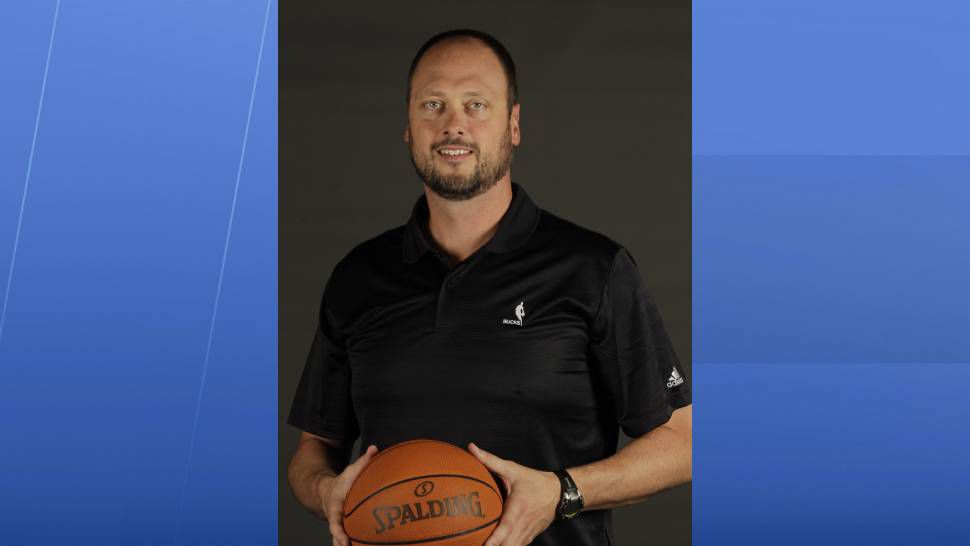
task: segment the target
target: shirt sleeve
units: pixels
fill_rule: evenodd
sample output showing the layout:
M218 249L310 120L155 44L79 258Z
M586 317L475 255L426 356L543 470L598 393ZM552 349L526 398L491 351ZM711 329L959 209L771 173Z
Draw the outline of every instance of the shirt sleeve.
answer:
M623 432L630 437L638 437L668 421L674 409L691 404L690 383L684 369L679 362L656 305L632 257L626 249L621 248L615 256L609 278L605 284L599 309L593 323L591 339L591 349L596 371L605 390L614 415Z
M359 429L351 400L351 373L345 345L337 331L335 318L327 305L328 282L320 308L318 324L294 398L288 418L287 423L304 431L349 445L358 437Z

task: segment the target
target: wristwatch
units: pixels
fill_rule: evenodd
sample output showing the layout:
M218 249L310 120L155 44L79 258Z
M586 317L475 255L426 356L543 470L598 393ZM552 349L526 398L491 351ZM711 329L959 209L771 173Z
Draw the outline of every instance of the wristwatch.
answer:
M579 514L584 505L583 497L571 476L567 473L565 469L553 471L559 479L561 484L561 494L560 501L557 508L557 517L563 520L567 520L572 518Z

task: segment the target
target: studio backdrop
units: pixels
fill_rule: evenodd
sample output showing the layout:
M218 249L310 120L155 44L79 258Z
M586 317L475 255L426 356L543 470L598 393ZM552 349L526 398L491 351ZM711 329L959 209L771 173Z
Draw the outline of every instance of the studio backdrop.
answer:
M453 28L473 28L493 34L509 48L518 68L522 139L511 168L512 180L525 188L540 207L616 240L630 251L655 298L682 365L691 372L691 2L670 0L651 2L495 2L478 5L444 2L370 4L299 1L280 4L279 69L279 543L284 546L329 544L327 525L304 510L291 494L285 473L300 432L285 423L314 333L323 286L337 262L357 244L406 222L423 185L413 170L402 135L406 121L406 77L411 60L422 43L436 33ZM645 544L686 545L691 543L691 501L689 484L656 495L641 504L614 510L614 535L621 546Z

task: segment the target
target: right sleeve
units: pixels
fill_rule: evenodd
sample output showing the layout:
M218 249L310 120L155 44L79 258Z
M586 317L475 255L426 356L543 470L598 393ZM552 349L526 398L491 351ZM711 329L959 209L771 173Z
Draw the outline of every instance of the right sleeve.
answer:
M304 431L349 445L353 443L360 433L351 398L351 374L344 340L339 336L335 318L327 305L327 287L322 299L316 332L292 404L287 423Z
M674 410L691 404L690 382L678 359L655 302L633 258L626 249L621 248L615 256L609 278L605 285L600 309L594 322L591 348L608 400L612 401L615 418L625 434L632 438L641 436L668 421Z

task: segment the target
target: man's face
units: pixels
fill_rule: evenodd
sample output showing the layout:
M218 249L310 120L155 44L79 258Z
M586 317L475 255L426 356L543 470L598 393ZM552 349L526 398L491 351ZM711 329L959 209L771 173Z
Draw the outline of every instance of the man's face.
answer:
M519 105L508 110L507 87L508 83L499 59L487 46L475 39L458 39L439 43L426 52L413 73L408 113L408 126L403 137L409 144L412 162L419 175L432 191L448 200L464 200L482 194L508 173L512 157L512 147L520 142L518 119Z

